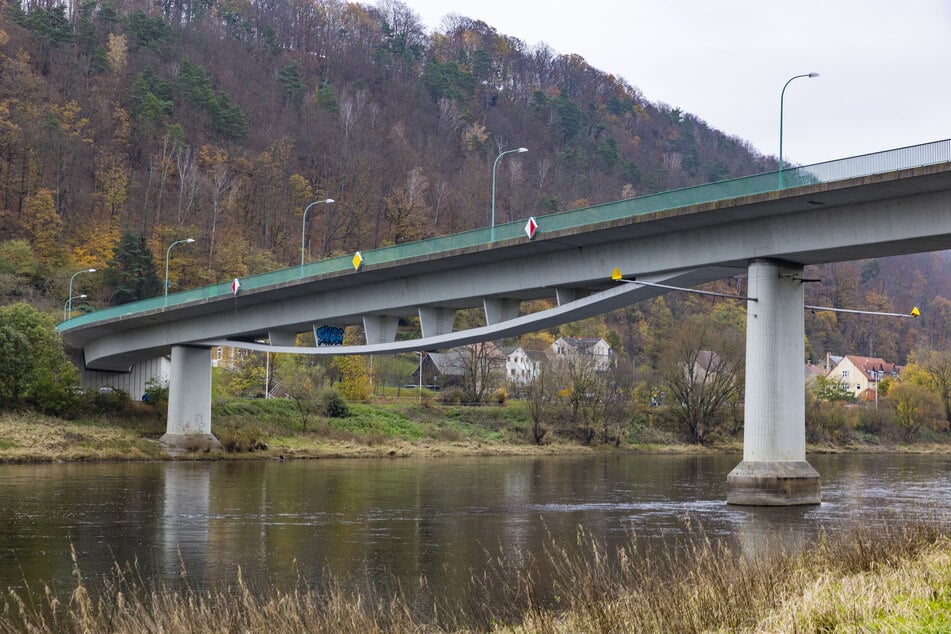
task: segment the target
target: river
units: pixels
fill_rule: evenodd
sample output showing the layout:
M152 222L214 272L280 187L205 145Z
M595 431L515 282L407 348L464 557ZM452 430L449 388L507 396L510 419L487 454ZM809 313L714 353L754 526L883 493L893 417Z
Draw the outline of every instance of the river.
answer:
M73 580L72 548L86 580L106 574L115 563L135 562L144 581L175 585L183 569L194 586L209 587L234 581L237 569L260 585L320 584L327 576L408 588L424 577L431 588L458 589L471 574L483 572L497 553L512 561L541 556L549 543L572 546L580 529L608 547L635 537L649 548L677 547L697 527L747 555L769 548L800 548L824 530L836 532L852 525L897 522L923 512L943 513L951 503L951 455L854 455L810 455L809 459L822 476L822 505L779 509L726 506L725 476L741 460L739 456L591 455L579 457L342 460L0 465L0 588L51 585L58 591L69 591Z

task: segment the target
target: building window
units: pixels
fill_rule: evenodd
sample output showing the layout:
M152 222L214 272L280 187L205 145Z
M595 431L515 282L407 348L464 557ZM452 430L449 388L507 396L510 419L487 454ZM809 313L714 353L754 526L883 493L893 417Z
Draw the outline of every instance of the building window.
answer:
M848 370L843 370L841 375L842 379L846 379L846 380L850 378L850 371Z

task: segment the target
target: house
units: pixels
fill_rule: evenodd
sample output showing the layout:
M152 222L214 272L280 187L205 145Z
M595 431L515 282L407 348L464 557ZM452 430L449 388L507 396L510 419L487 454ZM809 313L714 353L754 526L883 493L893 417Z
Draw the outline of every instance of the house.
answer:
M895 364L890 363L880 358L866 357L854 355L845 355L832 369L827 376L831 379L838 381L843 385L857 398L874 399L877 392L878 382L885 378L896 378L901 368Z
M561 337L549 346L549 352L557 358L571 358L572 356L589 355L594 359L595 369L599 372L604 372L609 370L613 364L614 352L610 345L602 338L583 338Z
M464 374L464 368L458 355L450 353L439 353L432 352L425 353L421 364L422 372L422 385L440 388L451 387L461 385ZM421 368L417 367L412 376L412 384L420 384L419 374Z
M493 378L501 375L505 357L501 350L492 342L482 342L451 349L444 353L431 352L426 354L422 362L423 384L440 388L462 386L468 379L471 387L482 390L484 382L492 382ZM413 382L419 382L419 368L413 373ZM474 381L476 385L471 385Z
M505 371L506 380L517 387L523 386L528 384L537 377L546 355L544 351L528 350L520 346L506 354Z
M218 346L212 349L212 367L217 368L222 368L231 371L239 369L247 356L248 351L228 346Z

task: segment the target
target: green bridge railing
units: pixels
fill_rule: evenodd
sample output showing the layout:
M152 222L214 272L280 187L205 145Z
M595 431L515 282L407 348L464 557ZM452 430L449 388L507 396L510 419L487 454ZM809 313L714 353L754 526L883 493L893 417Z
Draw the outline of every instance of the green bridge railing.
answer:
M951 139L782 170L782 174L771 172L647 195L543 216L540 220L542 233L580 228L598 223L688 206L725 200L821 183L828 183L853 178L942 163L951 162ZM364 266L387 263L429 255L445 254L456 250L482 246L515 238L524 238L523 228L526 218L504 224L404 244L389 246L362 252ZM126 315L186 304L198 300L232 295L230 280L218 284L116 306L75 317L58 325L60 331ZM241 290L246 291L292 282L301 278L346 271L352 268L352 255L345 255L240 279Z

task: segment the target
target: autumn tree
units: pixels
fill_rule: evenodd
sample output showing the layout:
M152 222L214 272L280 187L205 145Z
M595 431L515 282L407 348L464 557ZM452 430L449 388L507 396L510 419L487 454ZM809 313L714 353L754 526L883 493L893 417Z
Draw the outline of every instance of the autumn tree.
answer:
M61 237L63 226L62 220L56 211L53 192L48 189L41 189L26 200L25 227L29 240L38 259L46 265L56 267L63 265L66 254Z
M904 441L911 441L922 427L932 423L939 415L941 407L936 396L925 387L911 383L900 383L890 390L889 400L894 403L895 411L895 421Z
M927 388L936 396L942 407L945 420L951 429L951 350L918 350L910 357L908 365L902 374L904 380Z
M372 374L366 361L362 356L345 355L341 356L335 356L332 363L339 373L340 379L339 389L342 395L349 401L364 401L368 399L372 390Z

